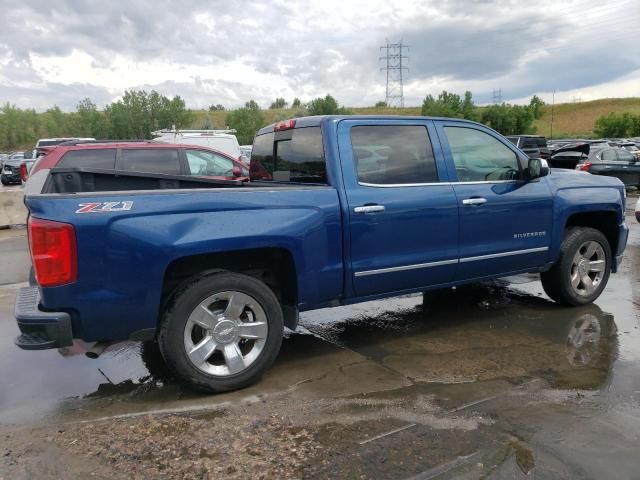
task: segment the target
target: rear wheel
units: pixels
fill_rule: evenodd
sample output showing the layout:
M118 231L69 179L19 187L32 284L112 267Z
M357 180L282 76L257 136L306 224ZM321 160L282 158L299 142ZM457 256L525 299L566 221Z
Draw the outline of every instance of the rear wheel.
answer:
M159 337L160 348L167 363L177 376L196 389L209 392L219 392L242 388L258 380L274 361L281 346L283 331L283 316L281 307L274 293L263 283L253 277L232 273L220 273L209 276L199 277L178 292L165 313Z
M559 258L550 270L541 274L542 285L547 295L557 302L575 306L592 302L599 297L606 285L610 274L611 262L611 252L609 244L605 236L599 231L591 228L577 227L568 231L562 243Z

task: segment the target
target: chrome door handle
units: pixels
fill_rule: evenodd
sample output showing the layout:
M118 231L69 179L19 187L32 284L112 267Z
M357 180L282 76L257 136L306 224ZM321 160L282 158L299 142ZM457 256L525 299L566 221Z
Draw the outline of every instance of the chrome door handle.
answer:
M477 206L485 204L488 201L484 198L468 198L470 199L465 199L461 202L465 205Z
M354 208L354 213L365 213L363 214L372 213L377 213L384 212L386 208L382 205L366 205L364 206L359 206Z

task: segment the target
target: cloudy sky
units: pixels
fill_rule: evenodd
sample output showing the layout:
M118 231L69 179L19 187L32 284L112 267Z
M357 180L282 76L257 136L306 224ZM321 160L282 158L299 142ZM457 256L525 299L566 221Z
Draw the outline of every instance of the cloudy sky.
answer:
M215 102L233 108L252 98L265 107L276 97L309 99L330 93L346 106L367 106L384 99L385 75L380 70L380 44L400 40L409 45L409 71L405 73L405 105L419 105L426 94L447 90L460 93L471 89L478 104L491 102L493 90L501 89L503 100L521 102L535 93L549 101L555 88L557 101L586 100L604 97L640 96L640 0L501 1L497 0L319 0L315 1L283 0L242 1L152 0L104 1L81 0L0 0L0 101L43 110L56 104L68 111L81 99L89 96L99 107L120 97L125 89L155 89L168 96L181 95L191 108L203 108Z

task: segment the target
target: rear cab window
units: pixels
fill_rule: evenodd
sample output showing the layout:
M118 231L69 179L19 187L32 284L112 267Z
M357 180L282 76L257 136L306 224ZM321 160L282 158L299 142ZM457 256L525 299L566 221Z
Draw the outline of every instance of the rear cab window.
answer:
M252 152L250 172L251 180L317 184L328 184L327 178L326 165L320 127L303 127L293 129L263 134L256 137Z

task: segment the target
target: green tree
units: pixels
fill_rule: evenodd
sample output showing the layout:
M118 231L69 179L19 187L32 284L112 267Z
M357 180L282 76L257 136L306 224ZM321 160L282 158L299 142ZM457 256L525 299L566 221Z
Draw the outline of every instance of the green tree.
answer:
M345 108L339 106L338 103L331 95L327 94L324 98L321 97L311 100L308 105L308 113L311 115L321 115L344 114L348 114L351 112Z
M73 136L84 137L93 137L99 139L108 137L109 130L105 115L97 110L96 106L89 98L85 98L78 103L75 114L72 114Z
M301 107L301 100L297 97L295 97L292 102L291 106L293 107L291 108L297 108Z
M224 111L225 109L225 108L222 104L218 104L214 105L213 104L209 106L209 111Z
M387 101L377 101L375 105L376 108L386 108L388 106L386 102Z
M492 105L483 109L481 116L481 122L489 126L503 135L511 135L535 133L533 126L534 116L529 106L512 105L504 103Z
M227 116L227 122L230 127L236 130L236 135L240 144L251 144L257 131L265 125L265 121L264 116L255 101L251 100L245 103L245 107L230 112Z
M270 105L269 109L283 109L287 107L287 103L285 99L283 98L276 98L276 100Z
M465 91L464 99L461 106L461 113L463 118L471 120L476 120L478 115L477 114L477 110L473 101L472 94L470 91Z
M594 132L597 136L614 138L618 137L635 136L640 134L640 115L633 115L628 112L620 113L612 112L608 114L601 116L596 120Z
M531 111L535 119L541 118L544 112L545 102L540 99L537 95L533 95L531 99L529 104L529 108Z
M431 95L427 95L423 101L421 114L424 116L433 116L459 118L464 118L463 105L463 101L459 95L443 90L436 99ZM472 110L467 114L471 115L474 108L471 92L465 92L466 108Z

